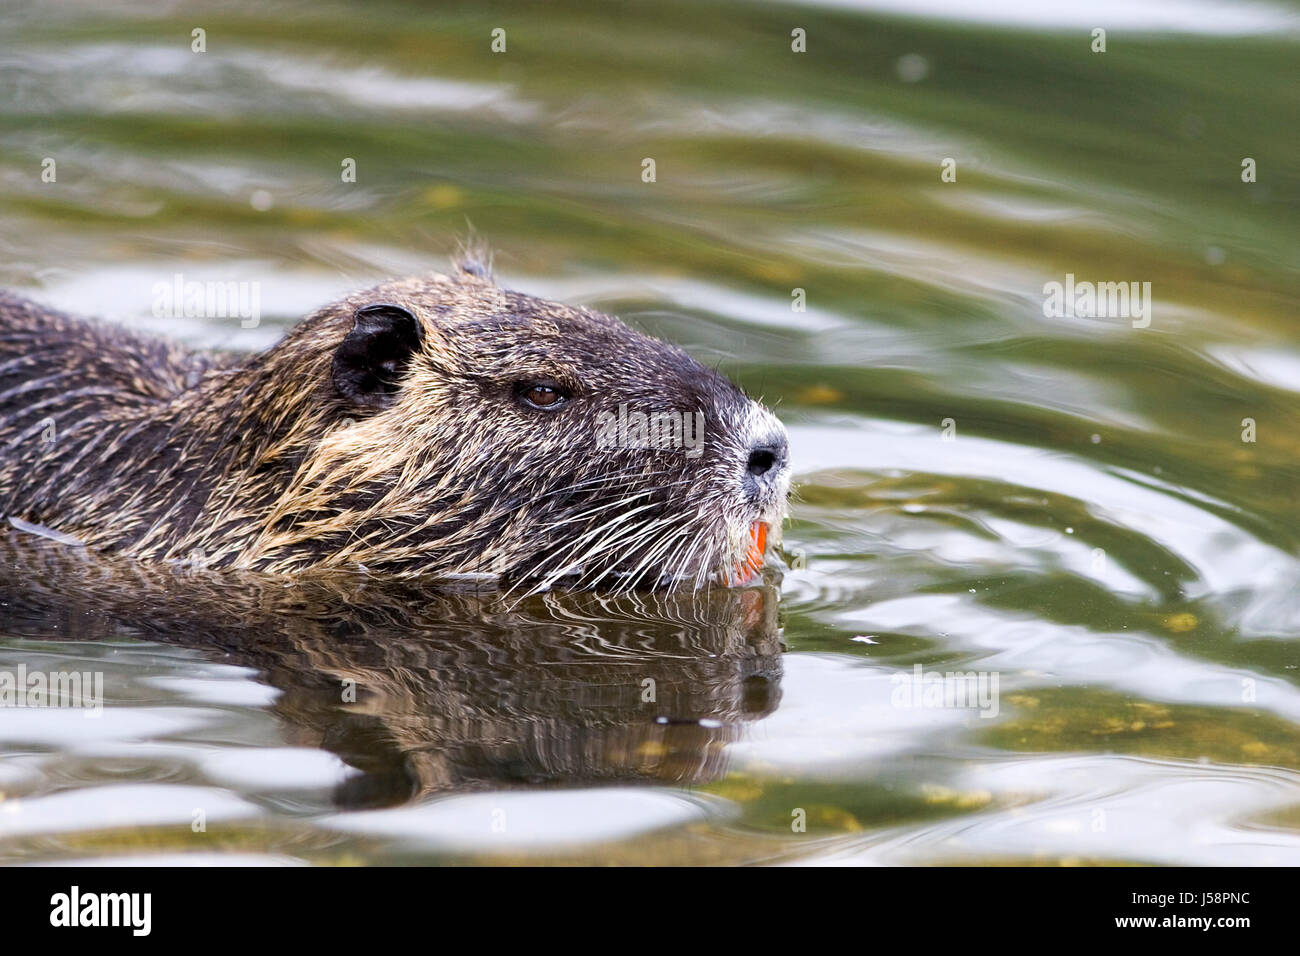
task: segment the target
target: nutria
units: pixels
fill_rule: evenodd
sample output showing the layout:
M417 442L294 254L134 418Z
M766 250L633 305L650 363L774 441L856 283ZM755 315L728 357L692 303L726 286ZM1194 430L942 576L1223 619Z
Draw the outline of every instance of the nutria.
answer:
M396 280L344 298L309 315L266 352L249 356L196 353L113 326L77 319L14 296L0 294L0 511L14 526L133 558L285 574L357 569L396 575L488 574L538 590L560 582L582 587L690 586L752 579L768 542L778 540L790 481L786 431L771 413L677 347L639 333L612 317L502 289L472 262L453 272Z

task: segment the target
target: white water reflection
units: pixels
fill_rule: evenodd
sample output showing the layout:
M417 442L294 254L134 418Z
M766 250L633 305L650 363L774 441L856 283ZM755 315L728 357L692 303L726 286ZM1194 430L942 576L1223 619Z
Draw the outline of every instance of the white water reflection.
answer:
M984 812L918 828L904 828L858 841L844 841L832 851L802 861L809 863L901 864L974 862L993 855L1026 861L1132 861L1155 865L1208 866L1300 866L1300 833L1259 823L1257 818L1274 809L1294 805L1300 775L1292 771L1146 759L1119 755L1095 755L973 761L959 776L956 784L1013 798L1029 797L1031 805Z
M1046 3L1035 0L1000 0L994 4L977 0L795 0L813 5L853 9L858 11L1037 30L1093 29L1099 26L1114 30L1124 29L1141 32L1206 34L1233 36L1295 31L1300 20L1297 12L1276 4L1256 2L1223 2L1219 0L1055 0Z

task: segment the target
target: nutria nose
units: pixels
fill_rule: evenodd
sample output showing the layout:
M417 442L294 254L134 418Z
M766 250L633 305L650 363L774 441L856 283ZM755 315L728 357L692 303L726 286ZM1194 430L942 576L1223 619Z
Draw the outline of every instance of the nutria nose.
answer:
M757 444L751 448L747 463L747 474L757 479L762 477L775 469L779 469L786 461L788 451L787 440L782 436Z
M776 462L776 454L773 450L766 448L753 450L748 458L747 469L749 473L757 478L768 472Z

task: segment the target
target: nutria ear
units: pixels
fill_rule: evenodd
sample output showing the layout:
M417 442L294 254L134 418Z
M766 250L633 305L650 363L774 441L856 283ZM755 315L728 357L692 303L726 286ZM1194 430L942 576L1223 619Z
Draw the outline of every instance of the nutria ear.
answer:
M332 382L340 394L350 402L364 407L385 408L391 405L400 386L400 378L410 357L420 346L419 323L413 314L403 307L388 303L377 303L357 310L352 328L335 352L332 367Z

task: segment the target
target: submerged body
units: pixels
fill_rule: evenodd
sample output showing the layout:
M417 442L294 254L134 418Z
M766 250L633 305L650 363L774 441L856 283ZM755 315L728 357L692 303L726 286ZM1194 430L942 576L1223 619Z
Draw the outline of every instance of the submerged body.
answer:
M432 275L394 281L347 297L308 316L270 350L246 357L196 353L116 327L76 319L13 296L0 294L0 512L17 525L39 525L93 548L139 558L288 574L353 568L395 574L491 574L543 588L558 581L621 586L742 579L755 571L768 533L779 532L790 480L785 431L772 414L678 348L637 333L612 317L500 289L473 268L452 276ZM683 422L677 430L628 436L628 419Z

